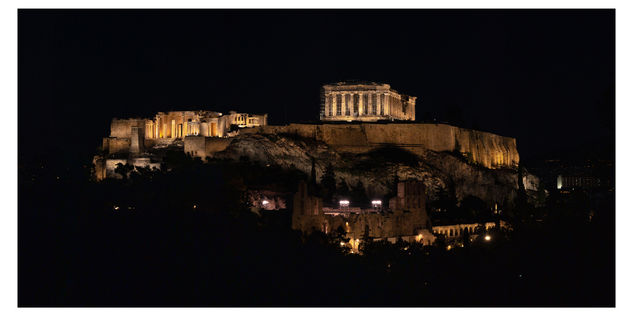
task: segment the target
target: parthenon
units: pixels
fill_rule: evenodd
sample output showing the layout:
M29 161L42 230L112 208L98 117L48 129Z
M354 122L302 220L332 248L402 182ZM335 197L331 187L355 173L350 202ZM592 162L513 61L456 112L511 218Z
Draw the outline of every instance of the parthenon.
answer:
M381 84L373 82L338 82L340 83L324 85L322 89L322 100L320 118L323 121L368 121L391 120L415 120L415 105L416 97L401 94L392 89L389 84Z

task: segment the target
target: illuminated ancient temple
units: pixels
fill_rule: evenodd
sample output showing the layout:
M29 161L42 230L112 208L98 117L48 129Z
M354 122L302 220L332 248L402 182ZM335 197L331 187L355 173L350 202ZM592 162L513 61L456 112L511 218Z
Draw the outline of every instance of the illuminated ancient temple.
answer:
M391 88L389 84L382 84L371 82L338 82L340 83L324 85L322 89L320 119L323 121L368 121L391 120L415 120L415 107L416 97L401 94Z
M160 160L157 154L157 150L168 148L183 150L189 154L201 156L208 150L227 144L226 138L238 135L241 128L257 127L267 125L267 114L256 115L256 114L239 113L232 111L227 114L211 111L172 111L168 112L159 112L152 118L143 118L113 119L110 126L110 136L104 138L101 149L103 153L94 157L95 173L96 179L101 180L107 177L116 177L115 170L118 164L129 164L136 167L160 168Z
M147 120L145 128L145 138L181 138L187 136L223 137L227 135L231 125L242 127L253 127L262 126L267 124L267 115L254 115L243 113L237 113L232 111L224 115L222 113L210 111L174 111L170 112L160 112L156 115L154 120Z

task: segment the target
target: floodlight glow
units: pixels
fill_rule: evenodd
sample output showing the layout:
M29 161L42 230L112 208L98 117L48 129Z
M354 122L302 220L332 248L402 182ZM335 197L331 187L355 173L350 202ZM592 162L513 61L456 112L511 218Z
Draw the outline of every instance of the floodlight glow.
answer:
M380 206L382 203L382 201L380 200L374 200L371 202L373 206Z
M483 238L487 241L490 241L491 240L491 236L489 235L487 235Z
M269 204L269 201L265 200L263 200L262 203L264 206Z
M340 200L339 203L340 206L349 206L350 202L347 200Z

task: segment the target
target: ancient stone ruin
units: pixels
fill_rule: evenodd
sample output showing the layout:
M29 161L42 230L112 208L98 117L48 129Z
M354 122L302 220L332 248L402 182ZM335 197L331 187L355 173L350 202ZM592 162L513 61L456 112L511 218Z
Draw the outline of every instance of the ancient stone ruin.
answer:
M322 206L322 200L310 193L305 182L301 182L293 200L292 228L304 232L320 231L324 233L329 233L342 228L349 239L349 246L352 252L358 252L358 245L361 240L366 239L377 240L384 239L394 242L399 238L409 242L419 242L427 245L432 243L435 239L432 233L431 222L426 210L426 194L424 185L421 181L410 180L399 182L397 186L397 195L390 199L388 207L377 209L359 209L349 212L342 209L338 212L326 211ZM343 204L339 208L345 208L350 206Z
M267 114L255 115L231 111L227 114L210 111L171 111L171 112L158 112L153 119L138 118L124 119L113 119L110 128L110 136L103 138L102 153L94 157L95 175L99 181L107 177L116 177L115 169L118 163L128 164L138 167L159 168L160 162L154 152L159 149L186 150L185 143L190 142L194 148L201 140L204 145L204 138L212 138L218 140L237 135L238 129L263 126L267 125ZM197 153L188 151L193 155Z
M401 94L391 88L389 84L381 84L373 82L340 82L335 84L324 85L322 88L322 98L320 117L321 121L360 121L369 122L383 120L402 120L415 121L415 107L416 97Z

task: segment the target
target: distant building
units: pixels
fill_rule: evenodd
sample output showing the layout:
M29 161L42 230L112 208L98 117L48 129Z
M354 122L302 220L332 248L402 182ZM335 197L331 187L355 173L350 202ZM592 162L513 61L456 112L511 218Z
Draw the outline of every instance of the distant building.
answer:
M479 226L485 231L489 230L498 226L495 222L487 222L482 224L478 223L456 224L449 225L433 226L433 233L439 235L443 235L447 239L453 239L460 238L467 234L470 236L473 236L479 233L478 228ZM499 226L503 228L508 228L510 227L505 221L500 221Z
M590 176L572 176L558 175L556 182L556 188L560 190L562 189L577 188L595 188L601 186L601 180L598 178Z
M401 94L391 88L389 84L382 84L371 82L338 82L340 83L324 85L322 89L322 100L320 116L320 121L365 121L394 120L402 120L415 121L415 107L416 97Z
M590 160L570 161L553 159L534 163L530 168L531 173L535 174L542 180L543 188L550 190L561 190L565 191L569 189L613 189L615 176L614 167L614 162L610 160L598 160L594 159Z

